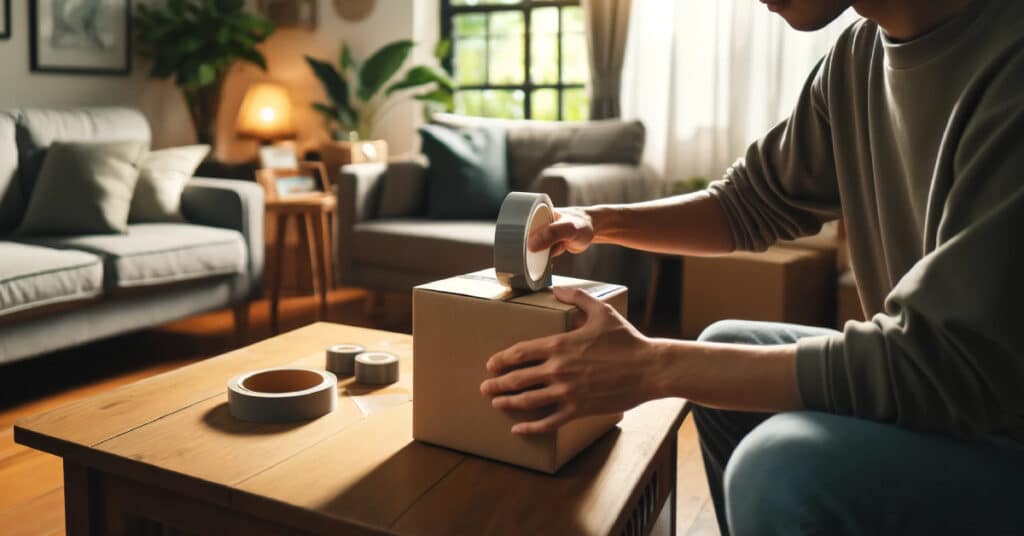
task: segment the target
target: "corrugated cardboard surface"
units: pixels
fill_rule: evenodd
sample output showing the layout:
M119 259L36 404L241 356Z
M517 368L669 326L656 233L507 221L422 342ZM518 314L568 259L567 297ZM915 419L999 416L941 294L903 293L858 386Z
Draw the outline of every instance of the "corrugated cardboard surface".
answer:
M835 251L774 247L762 253L736 253L720 257L687 257L684 262L683 273L682 330L684 338L696 338L704 328L718 320L737 319L784 322L831 327L834 320L835 302Z
M479 392L480 383L489 376L484 365L491 355L518 342L563 332L571 328L575 315L583 314L574 307L557 301L549 290L519 296L507 291L491 277L493 272L484 271L419 286L413 292L414 369L413 434L419 440L546 472L553 472L617 423L621 415L590 417L571 422L554 434L542 436L514 436L509 432L514 423L539 417L546 412L503 412L492 408L489 398ZM556 277L555 285L584 287L625 314L628 293L624 287Z

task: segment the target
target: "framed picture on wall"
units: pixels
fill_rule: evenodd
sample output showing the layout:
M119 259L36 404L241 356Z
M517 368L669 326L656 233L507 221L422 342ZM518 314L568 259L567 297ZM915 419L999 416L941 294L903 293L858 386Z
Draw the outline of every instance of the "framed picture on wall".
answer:
M121 75L128 74L131 69L131 15L130 0L29 0L31 71L73 74L102 74Z
M11 0L0 0L0 39L9 39L11 36Z

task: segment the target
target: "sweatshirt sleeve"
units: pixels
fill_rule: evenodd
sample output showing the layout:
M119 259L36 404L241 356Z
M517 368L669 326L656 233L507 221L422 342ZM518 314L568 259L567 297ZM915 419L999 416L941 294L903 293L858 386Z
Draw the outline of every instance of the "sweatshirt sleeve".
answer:
M962 99L950 121L952 132L960 128L960 138L942 151L953 153L939 160L948 180L945 186L933 185L933 197L948 192L939 208L934 239L925 244L928 253L903 276L886 299L885 314L877 314L868 322L848 322L840 335L804 339L798 343L797 364L798 385L805 405L812 409L894 423L910 428L968 438L1024 428L1024 285L1024 100L1024 53L1017 61L1005 63L1001 74L976 84L977 98Z
M736 161L725 173L722 179L712 183L709 188L711 194L718 199L729 222L736 250L763 251L779 240L799 238L819 232L823 223L840 217L840 204L824 86L831 61L827 55L813 70L803 88L797 104L791 115L750 146L743 157Z

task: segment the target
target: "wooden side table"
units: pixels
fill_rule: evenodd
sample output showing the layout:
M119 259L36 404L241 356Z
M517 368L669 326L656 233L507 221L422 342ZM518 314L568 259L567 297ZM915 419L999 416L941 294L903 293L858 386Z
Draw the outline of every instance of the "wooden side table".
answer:
M333 269L331 239L331 230L336 211L336 199L330 192L326 171L321 163L300 163L300 170L261 169L256 172L257 182L264 186L266 193L266 218L275 220L276 227L274 247L274 253L268 264L267 276L269 281L270 299L270 320L272 333L278 333L278 317L285 239L290 220L294 222L301 243L305 242L308 250L313 291L318 298L318 320L325 319L327 308L327 292L333 285ZM324 191L278 196L275 185L276 177L292 176L304 173L318 176Z

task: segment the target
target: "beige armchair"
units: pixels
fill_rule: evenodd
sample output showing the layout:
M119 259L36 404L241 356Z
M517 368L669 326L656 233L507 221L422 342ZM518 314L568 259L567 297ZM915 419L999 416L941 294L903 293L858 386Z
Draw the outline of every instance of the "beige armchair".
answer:
M423 215L426 186L426 161L405 161L386 164L357 164L342 167L335 187L339 210L335 246L339 280L346 284L376 290L404 291L428 281L492 266L494 221L428 219ZM656 189L639 167L644 141L643 124L618 120L574 123L493 120L441 114L434 117L434 122L457 127L484 124L504 126L508 133L508 166L511 189L547 193L556 206L630 202L653 198ZM619 247L596 246L583 255L561 257L556 261L555 273L611 281L623 281L626 271L626 258Z

